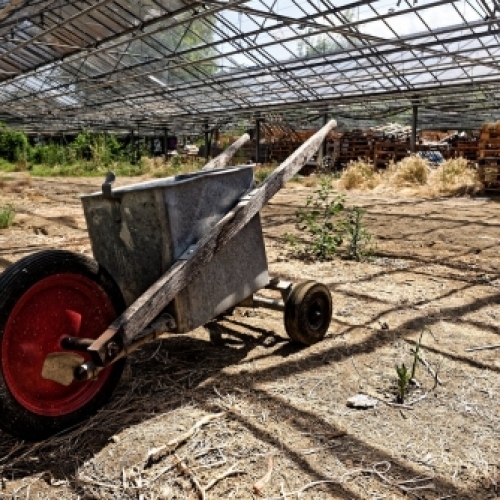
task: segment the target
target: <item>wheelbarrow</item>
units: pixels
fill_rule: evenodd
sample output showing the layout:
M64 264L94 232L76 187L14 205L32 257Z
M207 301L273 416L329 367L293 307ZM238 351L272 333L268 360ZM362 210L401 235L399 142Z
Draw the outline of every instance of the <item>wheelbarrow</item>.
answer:
M332 299L326 285L310 281L295 284L269 276L259 211L271 198L311 158L335 123L333 119L283 162L258 188L254 186L252 166L219 168L216 160L200 172L113 189L114 176L109 175L101 191L81 198L94 258L62 250L46 250L27 256L6 269L0 277L0 428L28 441L41 439L74 426L95 412L109 399L121 376L126 356L143 344L162 336L188 332L230 312L237 306L266 307L283 311L285 329L292 340L307 345L320 341L328 330L332 313ZM264 287L280 294L276 299L255 295Z

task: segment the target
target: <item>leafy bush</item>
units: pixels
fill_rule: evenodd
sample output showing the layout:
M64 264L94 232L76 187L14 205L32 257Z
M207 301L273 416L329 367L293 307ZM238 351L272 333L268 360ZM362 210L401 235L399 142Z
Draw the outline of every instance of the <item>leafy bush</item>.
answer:
M70 164L75 160L74 155L68 147L55 143L49 143L45 144L39 144L30 149L29 159L32 163L39 164L43 164L52 167L57 165Z
M71 144L71 148L75 153L76 158L82 160L92 161L97 165L108 165L113 161L121 159L122 152L122 148L118 140L114 135L104 134L97 134L86 131L82 131Z
M372 236L365 228L363 224L364 210L358 207L354 207L350 209L345 209L345 197L335 191L332 185L332 175L320 177L320 185L306 201L305 207L297 210L296 215L298 220L297 227L302 234L299 238L289 233L284 234L285 241L294 248L300 250L301 257L325 260L332 258L341 249L346 258L358 260L370 253L371 249ZM348 245L344 248L344 242Z
M0 124L0 157L1 157L13 163L25 158L28 147L28 141L25 134Z
M344 196L336 193L333 189L332 184L332 180L329 176L321 177L319 188L314 191L313 195L308 197L306 203L306 208L297 210L297 216L299 223L299 228L307 234L308 240L304 247L304 251L306 255L323 260L329 259L336 253L337 249L343 242L343 229L335 218L344 208Z

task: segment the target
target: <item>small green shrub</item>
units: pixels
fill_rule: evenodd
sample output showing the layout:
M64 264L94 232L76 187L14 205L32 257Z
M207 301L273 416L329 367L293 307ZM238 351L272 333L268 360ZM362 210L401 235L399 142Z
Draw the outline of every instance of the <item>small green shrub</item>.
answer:
M363 223L363 218L366 212L366 211L358 207L354 207L349 210L343 224L345 229L347 244L347 253L346 258L359 261L363 257L368 256L371 252L371 244L373 240L372 234L367 231Z
M313 195L308 197L306 203L306 207L297 211L297 216L299 223L299 229L306 232L307 240L304 249L305 254L310 257L314 257L323 260L330 259L336 252L338 248L343 242L343 228L336 218L339 213L344 209L344 196L335 192L332 186L332 180L330 176L323 176L320 181L320 186L314 191Z
M301 233L302 237L298 238L288 233L283 234L285 241L295 249L299 248L301 252L300 256L312 259L327 260L331 258L341 250L345 253L345 258L359 260L371 252L372 235L365 228L363 222L365 210L355 207L345 210L345 196L334 191L331 175L321 176L319 183L319 187L307 198L305 207L296 211L297 223L297 228ZM342 245L347 242L346 248Z
M25 134L0 124L0 157L1 157L13 163L25 158L28 147L28 141Z
M10 205L6 205L8 206L4 206L0 207L0 229L10 228L15 216L15 212L12 206Z

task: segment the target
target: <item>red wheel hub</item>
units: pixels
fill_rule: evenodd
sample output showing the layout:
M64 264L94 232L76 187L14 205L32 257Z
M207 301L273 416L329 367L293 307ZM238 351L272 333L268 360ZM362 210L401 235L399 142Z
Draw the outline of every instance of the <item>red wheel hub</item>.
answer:
M60 345L61 338L65 336L88 338L97 338L116 317L115 309L109 297L99 285L89 278L74 273L64 273L51 276L41 280L27 290L14 307L6 323L1 350L1 360L4 379L14 398L24 407L34 413L45 416L59 416L76 411L92 399L99 391L110 374L110 368L102 371L96 381L79 382L74 381L68 386L64 386L59 383L41 378L42 368L47 355L54 352L65 352ZM80 353L85 359L89 359L87 353Z

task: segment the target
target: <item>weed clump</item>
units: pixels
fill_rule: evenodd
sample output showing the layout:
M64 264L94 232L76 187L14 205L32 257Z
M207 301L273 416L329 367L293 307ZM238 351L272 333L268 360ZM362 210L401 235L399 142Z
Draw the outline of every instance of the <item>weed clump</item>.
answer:
M10 205L6 205L8 206L1 206L0 209L0 229L5 229L10 227L15 217L15 212L12 206Z
M296 216L298 221L297 226L302 235L300 239L288 233L284 235L286 240L291 246L299 248L301 257L307 259L329 260L342 248L344 258L359 260L370 253L369 245L373 236L364 228L363 217L366 212L357 206L350 209L345 209L345 197L334 190L331 176L322 176L320 180L320 185L306 201L305 207L298 210Z
M364 225L363 220L366 211L358 207L354 207L348 211L347 216L343 222L343 226L345 231L347 243L347 259L359 261L368 255L372 254L372 242L373 238L372 234L368 232Z
M337 249L343 242L343 231L334 217L344 209L344 197L336 193L333 189L332 184L332 180L329 176L321 177L320 185L311 196L307 198L305 208L297 210L298 225L300 230L305 232L308 236L308 240L305 244L304 249L304 253L311 257L315 257L321 260L326 260L336 253Z
M381 176L377 172L373 163L369 160L359 159L355 161L350 161L346 168L343 172L340 179L340 186L348 190L357 188L362 189L372 189L378 185L381 181Z

